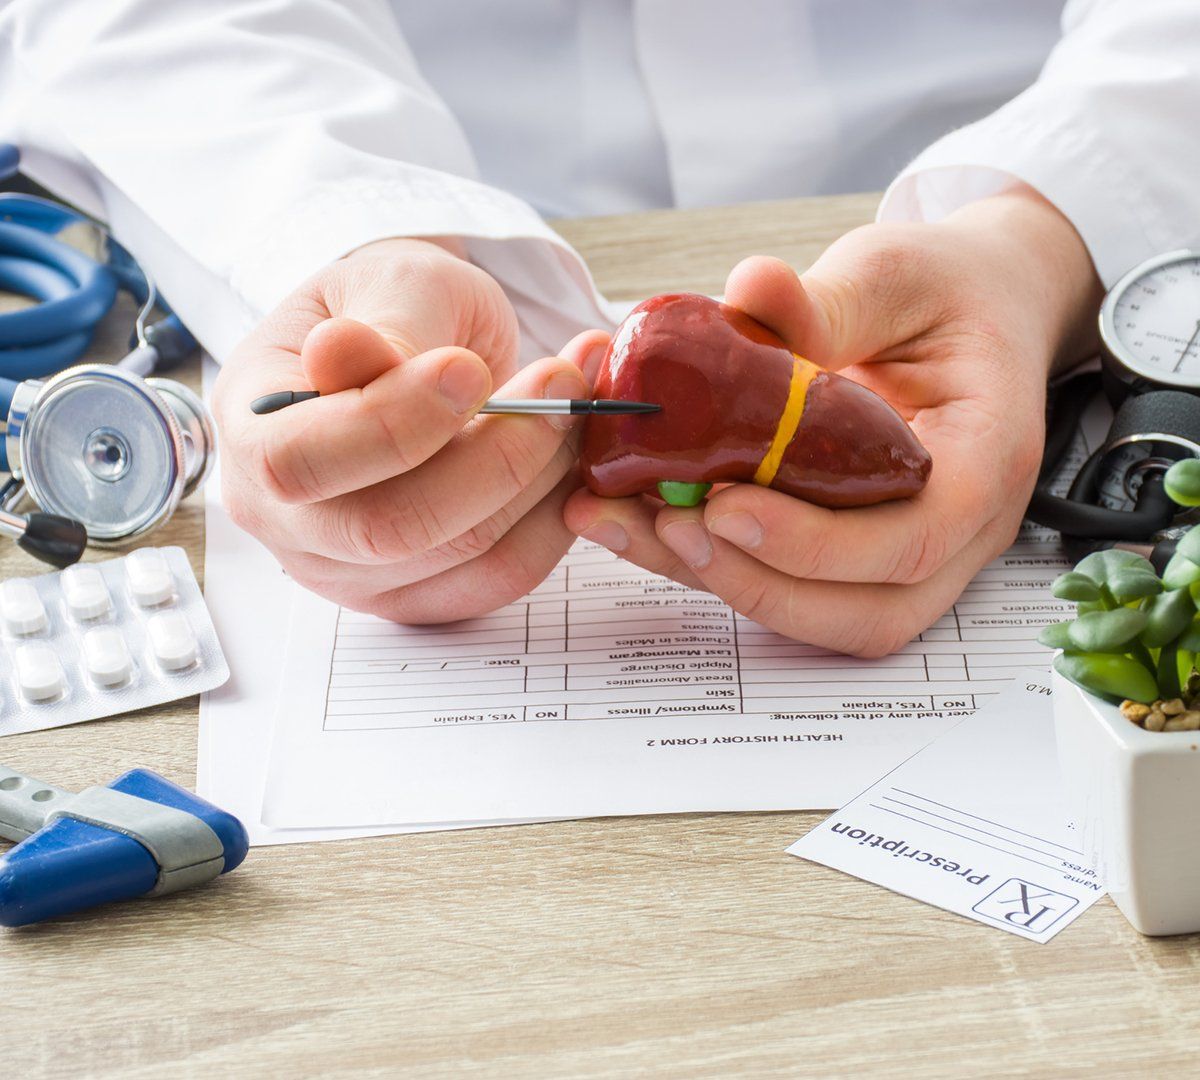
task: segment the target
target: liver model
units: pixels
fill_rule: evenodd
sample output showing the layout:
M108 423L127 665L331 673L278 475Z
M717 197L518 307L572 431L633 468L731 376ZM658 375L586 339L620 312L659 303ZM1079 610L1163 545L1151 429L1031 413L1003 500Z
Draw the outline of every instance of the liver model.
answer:
M930 456L895 410L871 390L792 353L775 334L737 309L696 294L657 295L636 307L619 327L601 365L594 396L659 403L657 414L587 417L581 456L583 479L596 495L615 497L656 492L675 505L695 505L714 482L754 482L825 507L862 506L914 495L924 486L931 469Z

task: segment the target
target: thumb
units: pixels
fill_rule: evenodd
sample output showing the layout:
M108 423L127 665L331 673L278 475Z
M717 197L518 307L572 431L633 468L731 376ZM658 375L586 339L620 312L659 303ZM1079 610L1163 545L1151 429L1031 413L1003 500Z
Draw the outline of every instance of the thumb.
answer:
M375 330L362 323L346 317L336 317L320 322L310 330L301 347L301 365L310 386L324 395L347 389L364 387L381 375L399 365L405 359L400 351Z
M594 389L601 362L610 341L610 335L599 329L585 330L574 337L560 351L559 355L573 364L581 371L590 388Z
M776 332L793 351L832 371L867 360L917 334L927 325L925 289L918 288L918 275L908 268L904 258L893 259L851 234L831 246L802 278L780 259L756 255L741 261L730 273L726 287L726 301Z

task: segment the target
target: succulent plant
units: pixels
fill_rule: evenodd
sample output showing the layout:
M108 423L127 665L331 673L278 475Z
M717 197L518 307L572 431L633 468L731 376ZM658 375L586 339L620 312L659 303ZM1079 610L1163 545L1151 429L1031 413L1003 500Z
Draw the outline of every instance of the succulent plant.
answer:
M1130 552L1114 549L1092 553L1052 584L1054 596L1076 602L1077 618L1046 626L1038 638L1044 645L1063 650L1053 663L1060 674L1096 695L1115 702L1124 699L1145 703L1178 697L1194 669L1200 646L1200 529L1192 529L1179 541L1174 555L1159 578L1149 560Z

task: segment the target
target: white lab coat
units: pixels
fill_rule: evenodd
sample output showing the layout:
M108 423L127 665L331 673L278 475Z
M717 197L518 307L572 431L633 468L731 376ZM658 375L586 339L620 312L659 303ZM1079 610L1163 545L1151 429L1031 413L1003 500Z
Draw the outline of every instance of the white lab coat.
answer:
M689 206L883 186L899 169L878 212L883 219L933 219L1022 179L1039 190L1074 221L1106 283L1151 254L1200 241L1200 1L1171 0L896 0L475 0L11 0L0 7L0 137L23 146L25 170L45 186L110 222L205 346L219 359L302 278L362 243L386 236L454 235L505 288L519 313L525 356L554 352L576 330L608 321L582 262L537 214L615 211L662 205Z

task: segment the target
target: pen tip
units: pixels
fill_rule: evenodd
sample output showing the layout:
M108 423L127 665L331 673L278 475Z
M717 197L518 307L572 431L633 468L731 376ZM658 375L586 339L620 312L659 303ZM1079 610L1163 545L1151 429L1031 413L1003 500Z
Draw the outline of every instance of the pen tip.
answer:
M643 414L656 413L661 410L661 406L654 403L607 399L598 399L592 403L592 411L596 413L618 415Z
M310 400L320 396L317 391L282 391L260 397L251 402L250 409L255 415L264 415L272 413L302 401Z

